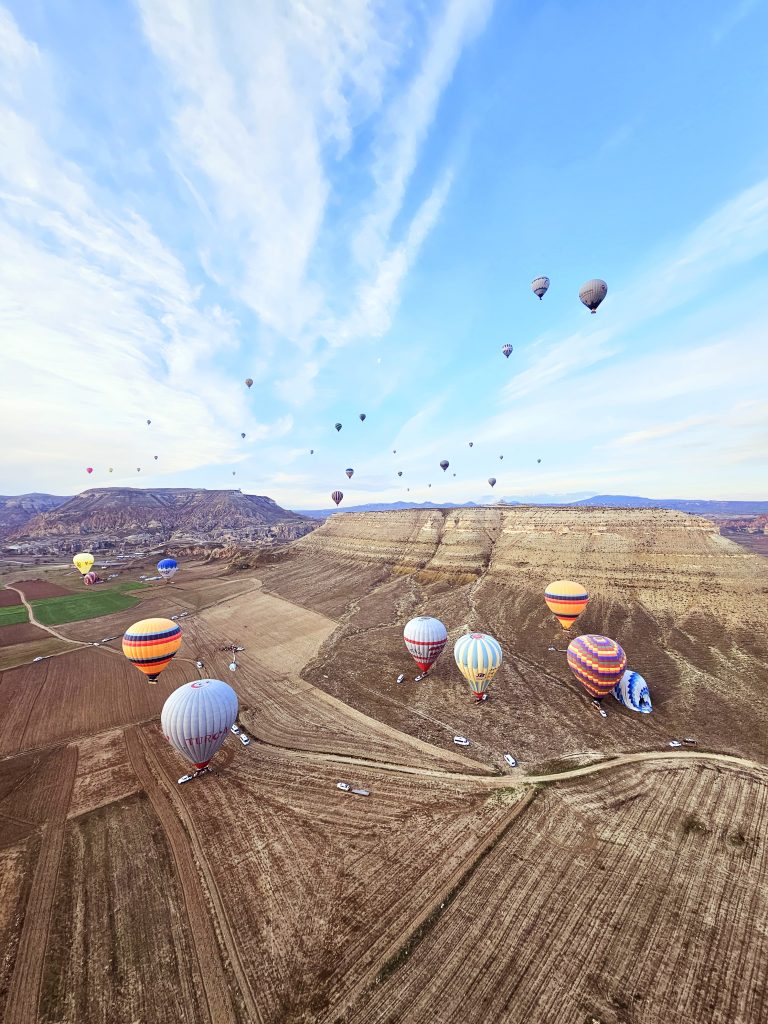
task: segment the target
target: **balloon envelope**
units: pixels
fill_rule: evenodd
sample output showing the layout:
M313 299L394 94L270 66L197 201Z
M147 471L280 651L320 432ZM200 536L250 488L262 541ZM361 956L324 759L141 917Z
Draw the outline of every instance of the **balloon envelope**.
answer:
M440 466L443 470L445 472L449 466L449 462L446 460L442 460L439 464Z
M583 586L572 581L564 580L558 580L550 584L545 590L544 597L548 608L557 618L564 629L569 629L586 606L589 600L589 594Z
M459 638L454 645L454 660L476 698L481 699L502 663L502 649L497 640L487 634L479 633L469 633Z
M350 467L345 470L346 475L347 475L350 480L354 473L354 469Z
M337 432L341 430L342 428L342 424L340 423L335 423L335 428L337 431Z
M178 564L176 560L172 558L164 558L157 563L157 570L165 579L169 579L178 571Z
M494 487L496 483L496 478L491 477L489 478L488 479L488 484L492 487Z
M510 344L505 344L502 348L503 355L508 359L513 350L513 346Z
M87 466L86 471L88 474L92 474L93 470L93 467L88 467Z
M600 279L593 279L582 285L579 291L579 297L582 303L589 308L592 314L596 313L597 309L606 296L608 290L606 282Z
M246 378L245 381L246 386L250 389L251 388L253 384L253 380L250 378Z
M155 682L158 676L168 665L181 645L181 627L175 622L166 618L148 618L134 623L123 636L122 647L125 657L148 677L149 682Z
M364 413L360 413L359 416L359 420L360 418L361 422L365 421L366 417L366 414Z
M202 679L185 684L174 691L167 699L161 711L161 728L166 739L198 769L205 768L222 745L237 717L238 711L238 701L234 689L224 682L216 679Z
M406 625L403 632L405 646L423 672L427 672L437 659L442 651L447 641L447 629L440 619L428 616L417 616L409 621Z
M613 690L615 698L626 707L641 713L647 714L652 712L652 704L648 686L644 678L637 672L626 670Z
M548 289L550 284L549 278L545 276L534 278L531 285L532 290L537 297L541 300Z
M72 559L73 563L82 575L88 574L94 562L94 556L90 553L82 552L74 555Z
M343 498L343 493L337 490L331 493L331 497L337 507Z
M90 571L83 576L83 581L86 586L91 586L98 582L100 578L96 572Z
M612 690L619 681L626 667L626 656L622 648L616 641L602 635L583 635L573 639L567 649L567 661L574 675L592 697L600 699Z

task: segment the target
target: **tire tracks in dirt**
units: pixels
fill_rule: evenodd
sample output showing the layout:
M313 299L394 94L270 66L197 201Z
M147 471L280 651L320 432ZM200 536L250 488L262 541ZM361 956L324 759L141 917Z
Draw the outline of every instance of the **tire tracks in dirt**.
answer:
M60 769L56 778L56 789L52 795L50 814L45 824L39 853L25 913L5 1010L5 1021L9 1024L36 1024L51 918L55 897L69 807L78 763L78 748L71 744L62 749Z
M184 900L188 922L197 961L196 970L206 1000L211 1024L237 1019L221 957L219 945L202 890L200 877L183 823L152 771L149 753L137 726L124 729L124 737L129 759L135 773L151 804L170 846Z
M176 862L211 1018L212 1024L236 1019L231 995L221 960L221 950L201 888L200 870L204 877L220 934L250 1022L260 1024L262 1016L256 1001L226 914L226 909L195 827L182 802L167 792L167 780L140 731L134 726L124 732L130 760L168 838Z

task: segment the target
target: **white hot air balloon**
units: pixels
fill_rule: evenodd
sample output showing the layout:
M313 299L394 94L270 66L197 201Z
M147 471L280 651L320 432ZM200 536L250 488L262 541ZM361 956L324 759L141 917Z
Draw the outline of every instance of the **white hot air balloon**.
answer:
M648 686L644 678L638 673L627 669L613 690L614 697L624 706L641 713L647 714L652 712L652 704Z
M199 770L205 768L222 745L237 717L238 711L238 700L235 691L222 680L205 678L188 683L176 689L167 699L161 711L161 727L166 739Z
M608 288L606 282L600 279L592 279L583 284L579 291L579 297L582 303L589 308L592 314L596 313L598 307L607 295Z
M489 635L481 633L469 633L459 637L454 646L454 660L477 700L484 700L489 685L502 663L502 649L497 640Z
M541 300L548 289L550 285L550 279L544 275L533 279L531 286L533 293Z
M417 616L409 621L404 628L404 639L406 648L412 656L423 673L426 674L442 652L447 640L447 631L445 626L439 619L428 616Z

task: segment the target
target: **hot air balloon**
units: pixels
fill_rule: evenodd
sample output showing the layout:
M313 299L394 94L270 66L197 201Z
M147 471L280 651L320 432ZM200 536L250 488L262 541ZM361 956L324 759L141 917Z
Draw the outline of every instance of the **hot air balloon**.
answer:
M537 464L540 464L542 460L540 458L538 459L537 460Z
M595 314L599 306L606 296L608 290L606 282L600 279L592 279L581 286L579 293L579 297L582 303L589 308L591 313Z
M246 378L244 382L246 386L250 389L252 387L253 383L253 379L249 378Z
M448 469L450 463L446 460L442 460L439 464L441 468L442 468L444 472Z
M583 635L573 639L567 649L567 660L573 674L582 684L591 696L599 700L612 690L620 680L626 667L626 656L620 645L610 638L599 635Z
M241 438L244 439L245 439L246 435L245 433L241 433Z
M314 454L314 449L310 449L310 453L311 455Z
M549 278L545 276L535 278L532 282L531 287L534 294L541 300L548 289L550 284Z
M360 413L359 416L360 421L363 422L364 422L366 418L366 414L364 413Z
M469 685L476 699L483 700L489 685L502 663L502 649L498 642L491 636L481 633L469 633L459 637L454 646L454 658L459 669Z
M108 473L113 473L113 467L109 467Z
M157 563L157 571L165 580L170 580L178 570L178 564L176 560L172 558L164 558Z
M158 455L154 455L154 460L157 461L159 457Z
M122 647L125 657L148 677L148 682L155 683L159 674L167 667L181 645L181 627L175 622L166 618L148 618L134 623L123 636Z
M508 359L513 350L513 346L510 344L505 344L502 348L503 355Z
M335 428L338 433L342 428L342 424L338 422L336 423L335 424Z
M395 450L393 450L393 454L397 454L397 451Z
M151 419L147 419L146 421L147 425L151 425Z
M445 626L439 619L429 616L417 616L409 621L404 628L404 640L406 648L412 656L425 675L437 659L442 651L447 641L447 631Z
M637 672L626 670L612 691L616 699L626 707L641 713L647 714L652 712L652 704L648 686L644 678Z
M331 497L335 504L338 506L343 499L343 492L336 490L331 493Z
M89 475L92 474L93 471L93 467L86 467L86 471Z
M91 553L85 552L74 554L72 561L80 573L84 576L89 572L94 562L94 557Z
M473 442L470 441L469 443L469 447L472 448L473 446Z
M397 475L399 476L397 477L402 477L403 474L402 471L398 471Z
M345 472L349 479L351 479L354 473L354 469L350 467L345 470Z
M548 585L543 595L548 608L557 618L563 628L569 630L578 616L588 604L589 595L586 589L580 584L566 580L557 580Z
M499 457L500 460L503 460L504 457L502 453Z
M87 586L91 586L100 581L100 578L96 572L90 571L83 576L83 583Z
M234 476L236 475L236 471L232 471L232 475Z
M161 728L166 739L199 770L204 769L222 745L236 720L238 712L238 701L234 690L226 683L217 679L200 679L183 685L171 693L164 704L161 713Z
M496 478L491 477L489 478L488 479L488 484L492 487L494 487L496 483Z

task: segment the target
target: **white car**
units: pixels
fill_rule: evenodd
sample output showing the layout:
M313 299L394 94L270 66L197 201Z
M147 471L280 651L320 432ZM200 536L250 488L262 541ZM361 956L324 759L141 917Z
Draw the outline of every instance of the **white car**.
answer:
M245 734L241 734L239 737L241 743L245 746L249 745L250 743L250 738Z
M689 737L684 737L683 742L684 744L689 745L696 745L697 742L696 739Z
M602 707L598 707L598 711L602 718L607 718L607 712Z
M178 617L179 616L173 615L169 617L172 621L176 621Z
M239 735L241 730L240 729L237 725L238 724L233 724L231 727L231 732L236 735Z
M199 660L197 661L196 662L196 667L199 669L203 669L204 665L203 661Z
M454 744L464 747L470 746L470 740L464 736L456 735L453 739Z
M674 748L678 748L682 746L682 743L678 740L671 740L668 745Z
M339 790L346 791L344 792L350 791L351 787L350 784L342 781L336 782L336 786Z
M350 791L354 794L364 796L369 796L370 792L367 790L359 788L354 788Z
M509 753L505 753L504 758L505 762L511 767L516 767L517 763L516 759Z
M401 683L405 680L405 675L401 673L396 679L396 683L400 684Z
M414 682L418 682L422 680L424 678L424 674L419 674L414 678Z
M45 660L44 656L38 656L33 659L34 662L39 662L43 660Z
M187 774L178 779L178 784L183 784L190 781L194 778L194 774Z

